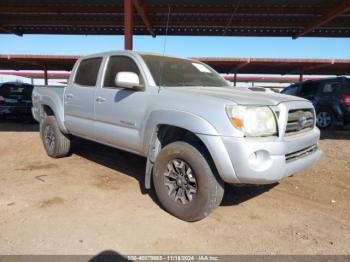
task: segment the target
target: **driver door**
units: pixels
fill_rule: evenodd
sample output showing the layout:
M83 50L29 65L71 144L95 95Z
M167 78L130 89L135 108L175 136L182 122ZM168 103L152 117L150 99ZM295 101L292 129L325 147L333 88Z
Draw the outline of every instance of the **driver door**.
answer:
M133 152L140 152L141 148L141 139L140 130L145 114L145 109L149 100L145 91L137 91L133 89L119 87L115 83L115 78L118 72L135 72L139 77L140 83L144 84L144 79L140 71L138 66L132 58L127 56L118 55L109 57L106 65L105 74L100 87L96 90L95 99L95 111L97 139L102 142L118 148L124 149Z

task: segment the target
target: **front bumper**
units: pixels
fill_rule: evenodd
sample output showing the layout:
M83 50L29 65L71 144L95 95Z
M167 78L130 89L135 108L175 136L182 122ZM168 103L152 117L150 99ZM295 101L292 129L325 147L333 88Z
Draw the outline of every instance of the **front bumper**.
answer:
M308 168L321 159L322 153L318 146L320 131L315 127L312 131L298 135L280 138L276 137L260 138L246 138L203 136L201 138L207 146L212 156L220 175L225 182L232 183L263 184L269 184L274 183L286 177ZM223 146L219 146L221 141ZM217 154L215 157L212 153Z

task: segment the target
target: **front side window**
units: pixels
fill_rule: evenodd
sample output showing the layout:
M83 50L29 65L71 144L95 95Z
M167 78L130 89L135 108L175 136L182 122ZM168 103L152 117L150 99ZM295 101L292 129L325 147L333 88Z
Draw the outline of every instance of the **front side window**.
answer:
M179 87L194 86L205 86L226 87L230 87L228 83L221 76L208 66L199 62L194 61L185 59L162 56L154 55L142 55L142 56L150 71L157 86Z
M79 85L85 86L89 86L93 87L96 85L98 73L102 60L102 58L98 57L99 58L94 58L86 59L81 61L77 70L75 78L75 83Z
M115 83L115 78L118 72L131 72L136 73L139 77L141 85L142 83L143 85L142 75L141 77L140 71L138 67L134 61L130 58L125 56L113 56L109 59L108 63L103 86L107 88L118 88Z

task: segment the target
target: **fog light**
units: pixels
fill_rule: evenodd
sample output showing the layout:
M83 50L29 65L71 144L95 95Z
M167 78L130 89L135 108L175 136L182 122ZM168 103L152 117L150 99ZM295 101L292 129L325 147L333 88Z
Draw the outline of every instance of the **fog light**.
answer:
M248 159L248 163L251 168L258 171L264 170L270 167L272 161L270 155L267 151L263 150L258 150L251 154Z

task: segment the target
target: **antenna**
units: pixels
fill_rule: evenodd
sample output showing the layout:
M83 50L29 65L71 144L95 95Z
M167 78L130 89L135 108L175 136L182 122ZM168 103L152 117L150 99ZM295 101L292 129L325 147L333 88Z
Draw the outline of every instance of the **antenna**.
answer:
M165 35L163 47L163 55L162 53L163 57L165 55L167 40L168 32L170 17L171 9L169 5L168 6L168 10L167 19ZM158 93L159 93L161 89L162 79L162 68L163 68L159 62L159 71L160 75L159 84L160 84L158 88Z
M167 18L166 29L164 41L163 48L163 56L164 56L166 48L167 40L168 32L170 17L171 9L169 5L168 6L168 11Z

